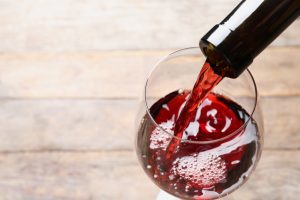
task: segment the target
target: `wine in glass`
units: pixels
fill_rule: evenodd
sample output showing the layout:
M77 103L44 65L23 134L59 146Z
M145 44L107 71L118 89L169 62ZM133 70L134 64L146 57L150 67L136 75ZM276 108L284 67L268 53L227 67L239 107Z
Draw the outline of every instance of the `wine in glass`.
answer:
M259 160L261 152L263 130L261 113L259 108L257 90L254 79L248 69L236 79L224 79L210 92L202 99L201 103L189 117L189 122L180 136L174 133L175 125L187 102L191 95L191 89L204 60L199 48L186 48L172 53L160 61L154 68L147 80L144 89L143 100L140 107L137 123L136 151L140 162L144 170L156 185L171 195L184 199L214 199L226 196L241 186L248 178Z

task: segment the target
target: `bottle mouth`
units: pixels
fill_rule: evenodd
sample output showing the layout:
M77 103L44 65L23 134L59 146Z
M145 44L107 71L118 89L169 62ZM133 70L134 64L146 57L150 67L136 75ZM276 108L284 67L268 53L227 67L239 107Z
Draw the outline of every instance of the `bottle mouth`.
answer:
M211 29L207 34L202 37L199 43L200 48L205 55L212 59L210 61L214 70L217 74L232 78L236 78L253 62L253 58L251 54L247 53L241 53L244 52L248 52L244 50L250 48L239 38L240 36L230 29L223 24L218 24Z
M242 73L247 75L250 79L251 84L253 84L254 92L254 102L251 110L249 113L249 118L237 129L230 133L225 136L218 139L205 141L197 141L185 139L176 136L171 132L167 130L155 121L155 120L150 111L150 106L148 98L148 92L151 78L157 68L163 63L173 58L175 58L181 56L195 54L195 50L199 56L201 55L199 47L188 47L190 48L186 48L175 51L164 57L159 61L155 64L152 70L148 76L144 87L144 99L143 97L144 104L146 108L146 116L147 114L150 120L153 125L164 133L168 134L171 138L174 138L181 141L181 142L195 144L210 144L223 141L241 132L248 124L252 119L252 117L256 109L257 104L258 100L258 93L256 84L253 76L250 71L250 70L247 69Z

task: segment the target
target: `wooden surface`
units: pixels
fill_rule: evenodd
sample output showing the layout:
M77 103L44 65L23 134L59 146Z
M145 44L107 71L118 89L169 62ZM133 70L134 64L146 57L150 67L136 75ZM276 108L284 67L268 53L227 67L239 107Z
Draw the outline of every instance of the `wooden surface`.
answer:
M1 21L0 36L1 45L0 50L13 52L18 51L54 51L58 52L71 51L118 50L122 49L131 50L182 48L183 47L197 45L200 37L204 34L214 25L220 22L240 1L241 0L192 0L180 1L166 0L162 1L158 0L112 0L107 1L101 0L28 0L19 2L14 0L1 0L0 5L1 9L0 14ZM276 41L273 45L300 45L300 40L298 36L300 25L299 19L292 28L286 31L283 36Z
M240 0L214 0L212 5L212 0L190 1L102 0L40 0L15 1L2 0L0 4L0 166L0 200L108 200L153 200L158 190L142 171L138 164L134 153L135 117L139 104L138 100L147 74L158 59L175 49L190 46L196 46L200 37L213 25L219 22ZM251 67L260 92L265 124L265 144L263 156L256 171L247 184L232 195L229 199L258 200L298 200L300 195L300 83L300 20L298 20L260 56Z

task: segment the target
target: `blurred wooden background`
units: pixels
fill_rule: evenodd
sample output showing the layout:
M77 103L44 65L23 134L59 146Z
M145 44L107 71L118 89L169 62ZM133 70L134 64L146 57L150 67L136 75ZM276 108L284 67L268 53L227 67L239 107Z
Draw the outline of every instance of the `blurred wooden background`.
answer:
M141 170L137 162L134 150L134 121L138 105L138 100L146 75L157 60L174 49L197 45L200 38L211 26L218 23L240 0L189 0L184 1L136 0L28 0L24 1L8 0L0 0L0 166L0 200L7 200L150 200L155 199L157 189ZM300 20L298 20L264 52L260 56L251 67L260 91L265 123L265 146L260 164L254 175L245 186L232 195L231 199L256 200L264 199L273 200L298 200L300 195L300 83Z

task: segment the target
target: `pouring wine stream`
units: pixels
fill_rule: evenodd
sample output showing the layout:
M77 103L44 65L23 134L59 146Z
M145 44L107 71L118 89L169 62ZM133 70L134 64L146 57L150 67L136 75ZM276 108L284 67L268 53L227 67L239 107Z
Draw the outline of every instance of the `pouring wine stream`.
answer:
M179 145L180 141L178 138L182 138L185 131L194 117L198 107L199 107L205 98L210 92L223 78L222 76L215 74L209 62L206 60L201 70L195 83L192 91L184 107L180 113L178 113L178 118L175 124L174 133L174 137L169 144L166 151L166 159L169 160L175 152L178 145Z

